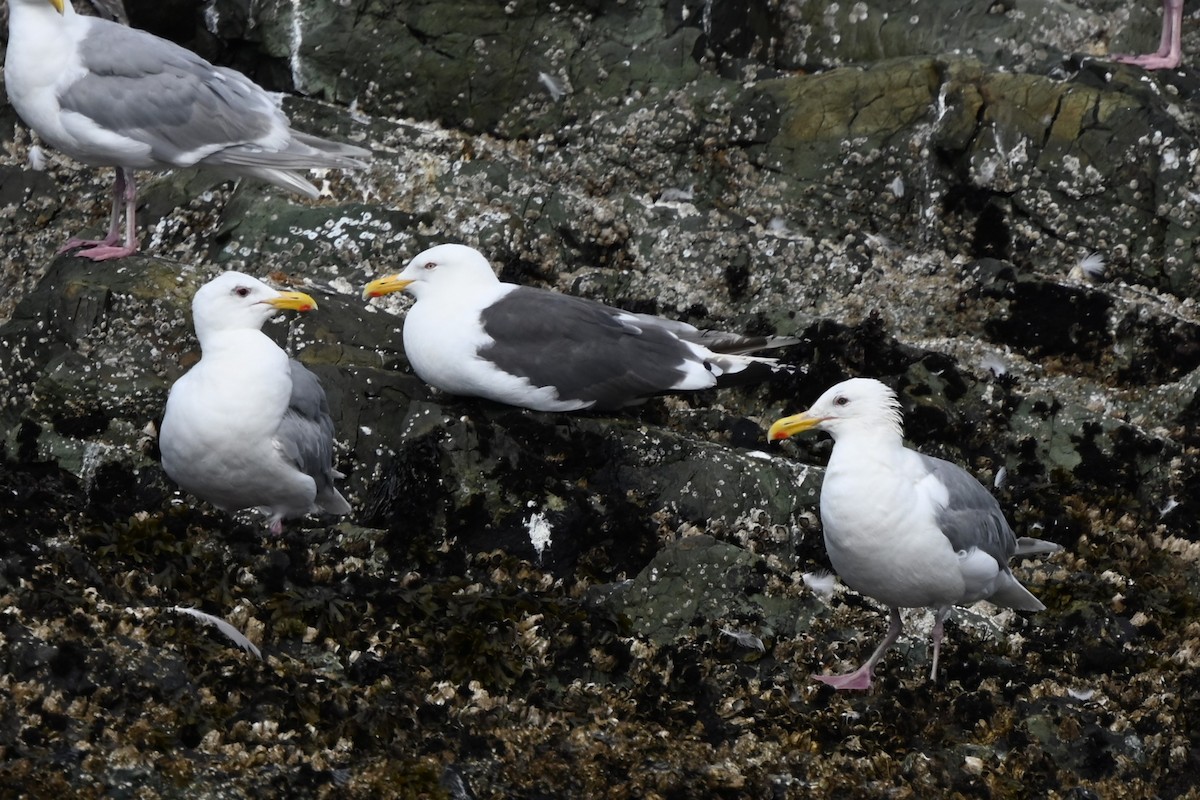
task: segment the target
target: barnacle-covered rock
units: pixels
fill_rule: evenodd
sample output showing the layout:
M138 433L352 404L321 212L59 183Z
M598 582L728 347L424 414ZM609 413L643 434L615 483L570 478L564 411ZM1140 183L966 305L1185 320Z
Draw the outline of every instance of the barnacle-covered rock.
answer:
M134 20L296 95L284 101L297 125L374 148L370 170L315 176L323 197L307 203L258 185L184 173L151 178L143 188L144 254L102 266L53 255L68 230L104 225L107 177L36 148L7 105L0 112L0 237L0 750L0 779L34 796L140 792L140 796L516 797L1176 796L1193 788L1198 638L1200 343L1196 267L1197 83L1190 67L1156 76L1100 59L1108 50L1147 50L1157 34L1153 3L978 4L881 0L847 3L603 3L217 2L127 5ZM859 661L886 623L876 606L828 582L816 498L829 443L816 438L767 447L760 427L851 374L877 377L898 388L912 445L963 464L993 489L1016 529L1065 546L1047 561L1013 566L1048 609L1030 617L979 606L952 615L940 683L927 681L929 616L914 613L870 696L833 695L807 678L838 660ZM433 392L410 372L401 344L405 299L363 304L361 284L443 240L481 248L507 278L712 326L799 337L784 356L798 372L765 385L652 401L617 415L538 414ZM156 427L169 386L198 356L187 309L196 286L231 267L314 295L318 311L265 327L325 383L353 514L338 524L301 519L274 540L250 517L226 515L176 491L157 466ZM193 608L225 619L261 650L262 661L172 608Z

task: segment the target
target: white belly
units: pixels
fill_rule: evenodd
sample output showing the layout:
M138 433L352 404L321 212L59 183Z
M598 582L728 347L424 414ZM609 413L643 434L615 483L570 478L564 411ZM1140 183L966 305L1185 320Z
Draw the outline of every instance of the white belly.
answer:
M859 464L851 471L831 460L821 495L821 514L825 540L832 567L849 587L893 607L940 607L961 601L964 591L958 555L934 523L931 506L914 490L912 482L892 464Z
M285 459L275 442L275 435L290 398L291 381L278 379L287 368L287 358L280 350L281 364L275 364L276 380L263 380L265 371L257 367L246 374L240 374L237 364L219 364L206 357L175 384L169 397L160 436L163 470L184 489L227 511L253 507L286 510L289 515L305 513L312 507L316 489L314 480Z

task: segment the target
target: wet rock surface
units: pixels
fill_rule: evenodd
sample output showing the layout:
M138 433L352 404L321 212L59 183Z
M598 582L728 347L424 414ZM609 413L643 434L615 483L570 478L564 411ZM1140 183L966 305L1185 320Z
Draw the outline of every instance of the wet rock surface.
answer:
M127 5L134 21L283 90L297 125L372 147L377 160L367 173L319 175L329 192L313 203L202 173L144 177L143 255L101 266L53 254L67 235L105 224L109 174L51 154L44 172L27 168L31 142L9 106L0 106L0 437L0 685L0 779L30 796L669 797L1185 796L1200 778L1197 690L1200 366L1195 194L1200 165L1195 69L1152 75L1097 58L1157 43L1157 4L747 3L741 11L704 3L242 3ZM406 300L362 303L361 284L442 240L479 246L506 277L710 326L801 337L785 358L805 369L764 386L656 400L621 415L545 415L442 395L411 375L399 340ZM928 614L915 611L870 696L836 694L807 676L857 663L885 632L880 607L839 587L827 598L812 575L826 569L816 501L829 442L814 438L767 447L764 426L850 374L879 377L900 390L911 444L963 464L994 490L1017 531L1062 543L1065 552L1016 570L1048 610L1028 616L980 605L951 615L939 682L928 681ZM197 286L229 267L312 293L320 309L267 324L267 331L322 377L337 425L338 461L355 513L345 520L301 519L272 539L253 515L231 518L176 490L160 471L154 433L170 385L198 356L187 307ZM175 607L194 607L228 620L263 651L259 660ZM1184 52L1200 52L1194 19L1187 17Z

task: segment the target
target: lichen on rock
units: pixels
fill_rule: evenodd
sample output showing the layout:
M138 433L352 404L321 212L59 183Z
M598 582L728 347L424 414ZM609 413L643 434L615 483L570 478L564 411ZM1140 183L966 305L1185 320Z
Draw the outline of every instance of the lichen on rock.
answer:
M0 442L1 609L0 778L32 795L517 797L1182 796L1196 784L1197 487L1198 347L1196 218L1197 84L1192 68L1152 75L1102 59L1108 49L1147 49L1156 34L1152 2L964 6L937 2L643 3L242 2L168 3L170 24L130 2L134 25L155 26L280 91L296 124L374 149L369 171L315 176L323 197L308 203L252 183L184 173L145 178L142 255L104 266L53 255L69 230L104 224L107 174L49 154L44 172L26 168L33 143L8 106L0 106L0 207ZM825 598L810 578L826 568L816 500L829 443L817 437L768 448L762 426L851 374L878 377L899 390L911 445L962 464L995 492L1016 530L1063 544L1063 554L1014 567L1048 610L1029 616L978 606L951 616L938 684L927 680L929 615L914 611L871 696L834 695L807 676L860 658L886 624L876 605L838 587ZM801 338L784 356L802 370L765 385L654 400L619 414L538 414L435 392L411 374L400 342L406 299L363 304L361 284L443 240L481 248L506 278L704 325ZM351 519L295 521L280 539L176 491L159 468L154 431L170 384L199 356L187 311L193 291L214 273L232 267L314 295L320 309L265 329L320 377L329 394ZM224 618L262 650L262 662L169 610L182 605Z

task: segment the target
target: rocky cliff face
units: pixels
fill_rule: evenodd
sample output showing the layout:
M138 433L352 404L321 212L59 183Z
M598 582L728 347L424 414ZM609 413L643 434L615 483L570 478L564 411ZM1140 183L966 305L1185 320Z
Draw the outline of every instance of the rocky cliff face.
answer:
M173 37L282 91L297 126L371 146L377 158L368 173L323 175L329 194L312 203L201 173L146 177L142 256L104 266L53 254L69 233L105 222L109 174L51 156L46 171L28 169L29 135L0 105L0 383L3 685L0 774L37 796L128 791L165 795L780 797L989 795L1178 796L1197 782L1197 390L1200 386L1196 187L1200 174L1196 71L1152 75L1093 56L1154 46L1157 3L946 4L935 2L661 3L213 2L127 5L134 24ZM1049 609L1027 617L979 606L952 616L939 684L927 681L926 613L915 613L873 696L836 696L806 677L861 658L886 627L875 604L842 590L825 600L805 577L827 568L815 505L827 442L766 446L764 426L850 374L879 377L900 389L912 445L963 464L995 491L1016 529L1061 543L1066 552L1017 572ZM481 248L506 277L711 326L801 337L785 357L803 371L765 386L660 400L613 416L537 414L436 394L409 372L400 342L405 300L364 305L361 284L444 240ZM198 356L187 309L195 288L230 267L313 293L320 310L267 328L324 380L338 427L338 460L356 513L339 524L310 518L272 540L252 517L232 519L175 490L158 466L154 432L169 386ZM192 606L228 619L263 649L259 662L171 607ZM1199 52L1194 20L1185 20L1185 50Z

